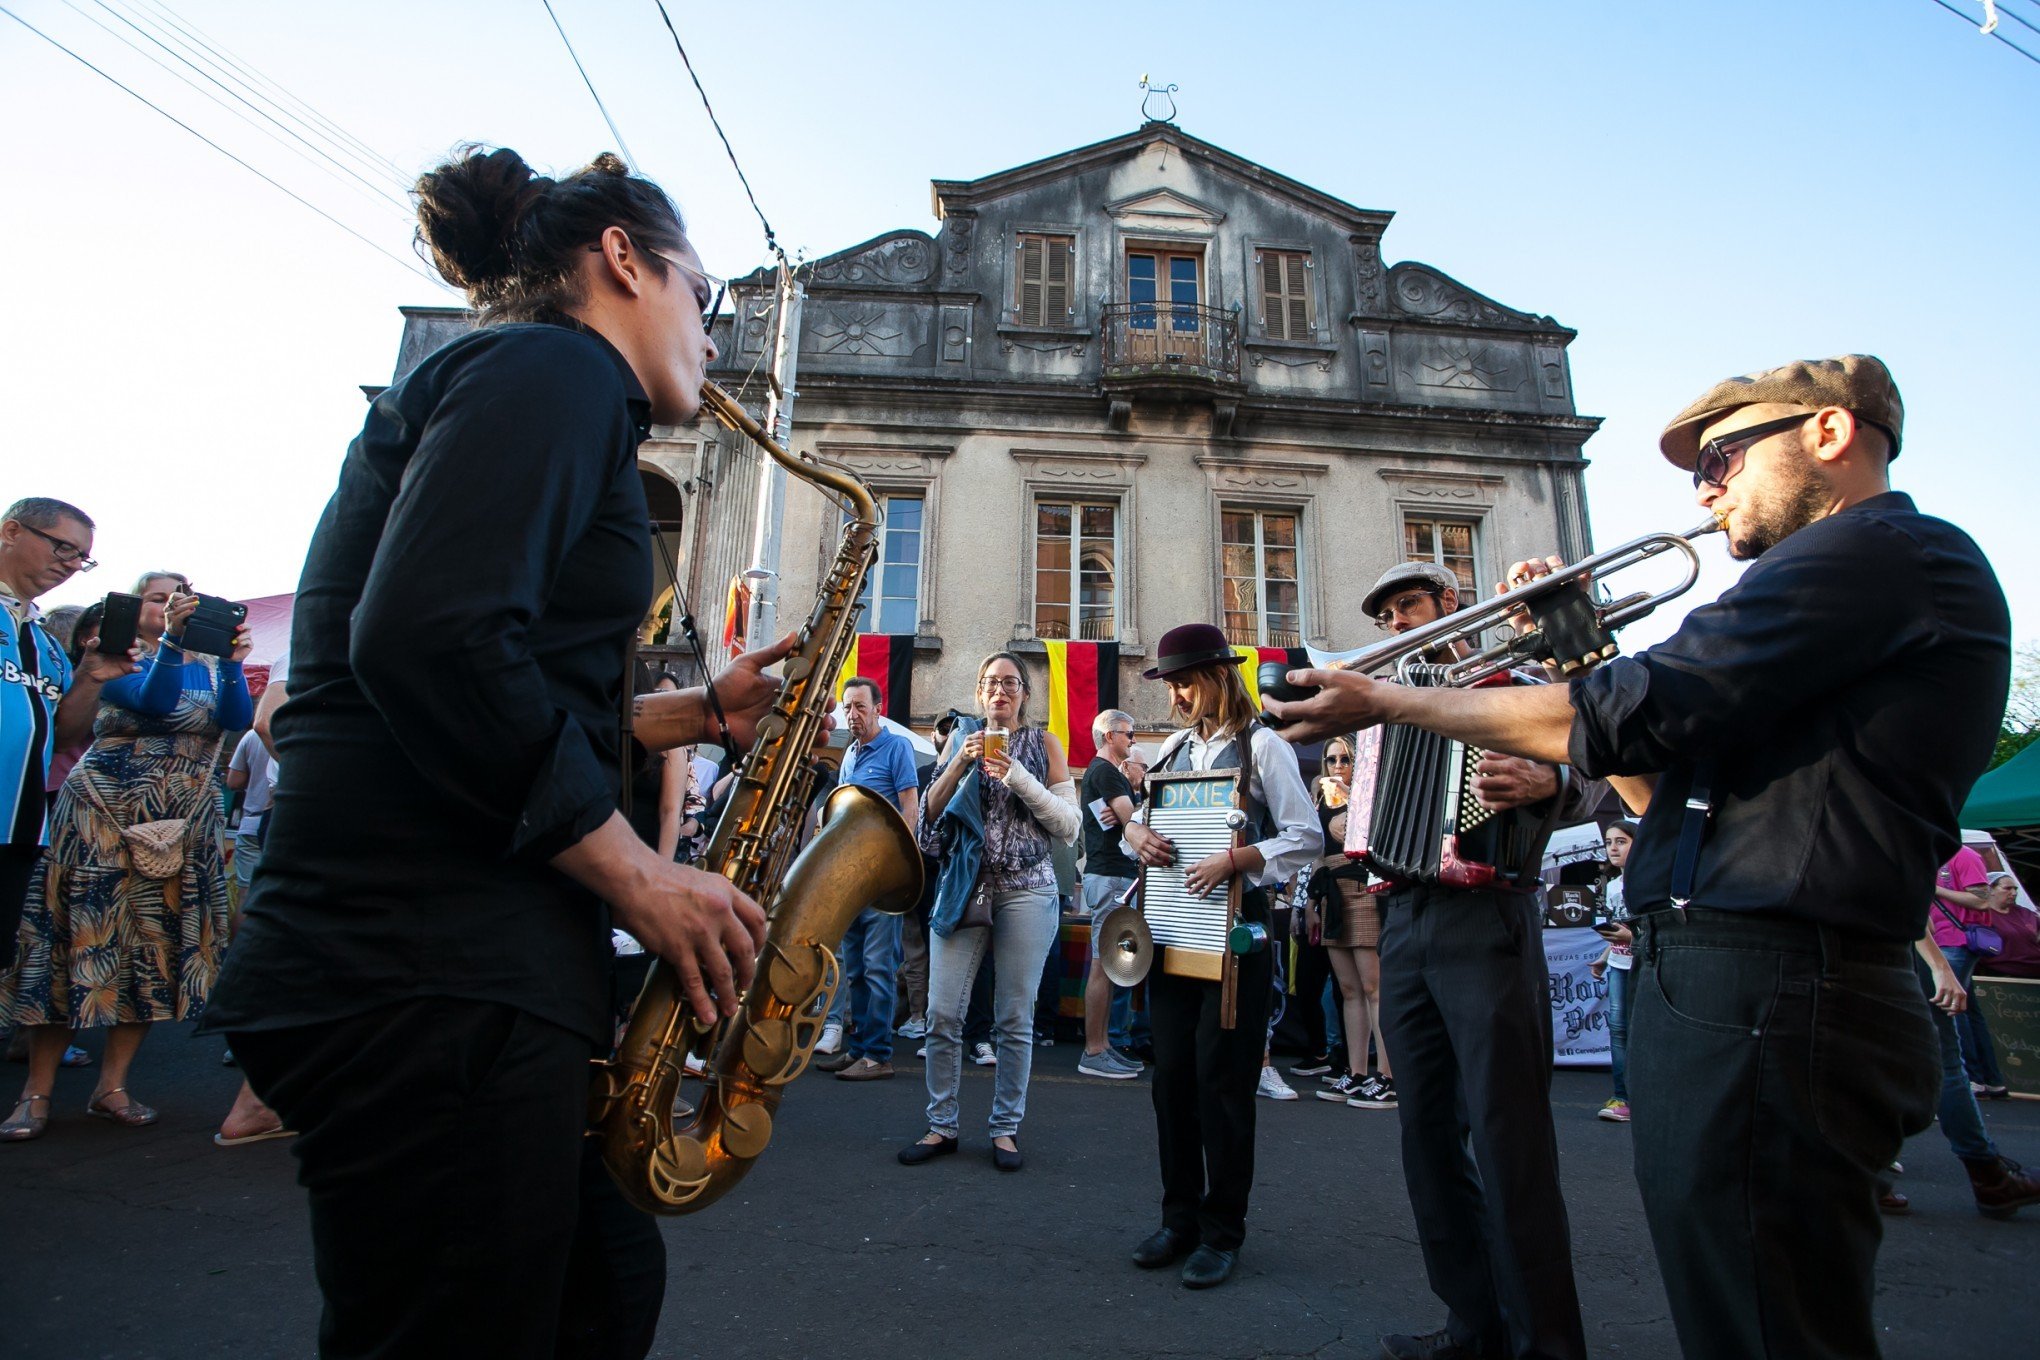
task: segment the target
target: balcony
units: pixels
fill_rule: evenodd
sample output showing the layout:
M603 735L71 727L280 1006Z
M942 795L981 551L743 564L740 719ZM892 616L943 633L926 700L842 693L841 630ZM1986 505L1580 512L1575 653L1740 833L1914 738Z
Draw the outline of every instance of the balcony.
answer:
M1228 432L1242 386L1238 314L1199 305L1143 302L1106 304L1101 310L1103 390L1110 399L1113 427L1125 429L1134 396L1169 400L1212 399L1219 433Z

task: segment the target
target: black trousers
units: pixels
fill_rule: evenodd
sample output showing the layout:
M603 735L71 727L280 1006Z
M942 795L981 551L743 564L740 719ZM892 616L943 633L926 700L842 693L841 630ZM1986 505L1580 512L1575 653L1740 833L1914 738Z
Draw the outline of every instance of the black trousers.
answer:
M1194 1236L1219 1250L1236 1250L1242 1242L1254 1167L1255 1101L1273 996L1273 949L1279 946L1272 939L1262 952L1240 956L1236 986L1236 1026L1230 1030L1221 1029L1221 984L1151 972L1147 981L1155 1062L1152 1083L1163 1191L1162 1225ZM1243 908L1243 919L1266 919L1264 906L1259 914Z
M0 845L0 972L6 972L14 962L19 928L34 870L43 852L41 845L11 844Z
M1678 1338L1688 1360L1766 1357L1812 1360L1879 1355L1872 1310L1875 1258L1881 1239L1876 1175L1933 1116L1942 1078L1937 1040L1904 944L1851 937L1805 922L1690 909L1639 918L1629 1037L1629 1084L1634 1114L1635 1170Z
M664 1246L655 1221L623 1200L585 1136L590 1051L586 1040L507 1005L425 998L324 1025L228 1036L255 1091L300 1135L293 1148L310 1201L315 1270L325 1302L318 1345L326 1360L378 1357L643 1357L650 1350L666 1283Z
M1448 1328L1457 1342L1496 1357L1583 1357L1585 1352L1550 1103L1552 1048L1548 971L1541 943L1541 911L1528 893L1411 888L1386 896L1381 951L1380 1022L1395 1069L1405 1175L1431 1289L1448 1308Z

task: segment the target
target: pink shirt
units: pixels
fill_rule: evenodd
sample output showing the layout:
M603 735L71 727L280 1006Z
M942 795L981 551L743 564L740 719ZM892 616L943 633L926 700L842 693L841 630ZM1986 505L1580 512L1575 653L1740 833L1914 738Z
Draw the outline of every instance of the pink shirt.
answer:
M1938 871L1937 886L1981 895L1988 883L1988 871L1981 857L1965 845ZM1936 898L1928 907L1933 940L1943 948L1964 945L1963 934L1949 918L1949 912L1968 924L1990 924L1994 914L1986 909L1969 909Z

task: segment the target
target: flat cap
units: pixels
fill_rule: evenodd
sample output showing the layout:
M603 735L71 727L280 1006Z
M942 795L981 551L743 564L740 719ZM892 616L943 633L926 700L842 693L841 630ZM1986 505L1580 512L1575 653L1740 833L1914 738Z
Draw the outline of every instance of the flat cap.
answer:
M1674 417L1659 437L1662 454L1681 470L1691 471L1697 462L1699 433L1707 424L1740 407L1757 404L1781 404L1808 408L1841 407L1881 429L1890 441L1890 458L1898 456L1903 419L1902 401L1888 368L1875 356L1852 354L1827 359L1799 361L1766 371L1730 378L1718 383Z
M1396 564L1381 575L1363 598L1363 612L1371 618L1380 612L1383 598L1398 588L1415 587L1439 590L1462 590L1462 583L1450 569L1432 563L1411 561Z

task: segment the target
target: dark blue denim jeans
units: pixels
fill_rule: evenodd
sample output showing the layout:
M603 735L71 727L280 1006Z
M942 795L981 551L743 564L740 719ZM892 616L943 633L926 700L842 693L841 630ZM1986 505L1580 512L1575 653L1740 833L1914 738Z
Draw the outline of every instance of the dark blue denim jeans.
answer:
M1632 985L1635 968L1618 968L1611 964L1606 971L1608 1028L1610 1039L1612 1089L1613 1097L1626 1103L1629 1099L1627 1081L1627 1054Z
M1995 1047L1986 1019L1977 1005L1972 986L1974 974L1980 961L1966 946L1944 947L1944 953L1969 996L1969 1008L1954 1019L1964 1065L1971 1081L1990 1087L2004 1087L2006 1083L1998 1063Z
M1635 1171L1680 1345L1687 1357L1791 1356L1798 1360L1860 1360L1880 1354L1872 1309L1875 1261L1882 1234L1876 1179L1909 1136L1930 1124L1941 1079L1934 1030L1903 942L1870 940L1797 919L1693 909L1640 916L1630 1026Z
M880 1063L890 1062L893 1050L892 1018L895 1013L897 973L901 955L903 918L867 908L854 920L844 936L840 953L844 974L831 1018L846 1019L845 1040L852 1058L867 1058Z
M1956 1157L1966 1159L1993 1158L1998 1154L1985 1129L1981 1112L1973 1093L1963 1060L1955 1017L1935 1007L1929 1007L1938 1042L1940 1085L1937 1113L1941 1129ZM1914 968L1922 993L1930 998L1934 990L1931 973L1924 961L1914 959Z

